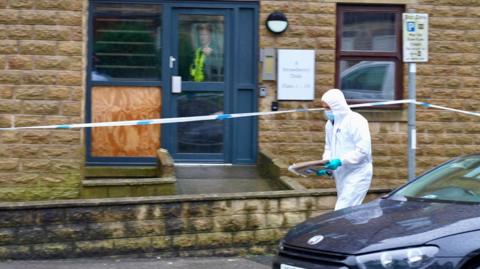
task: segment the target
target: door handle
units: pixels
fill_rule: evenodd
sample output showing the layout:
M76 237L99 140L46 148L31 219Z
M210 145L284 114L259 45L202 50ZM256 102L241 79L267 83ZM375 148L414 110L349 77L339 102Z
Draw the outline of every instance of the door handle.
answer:
M174 68L174 64L176 60L176 58L172 56L170 56L169 59L169 68Z

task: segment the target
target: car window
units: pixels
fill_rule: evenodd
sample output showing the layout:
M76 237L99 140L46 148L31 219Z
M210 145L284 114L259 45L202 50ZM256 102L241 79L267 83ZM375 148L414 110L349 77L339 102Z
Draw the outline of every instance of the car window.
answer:
M360 90L375 91L382 92L383 80L385 76L387 65L378 65L376 66L367 67L362 69L358 69L342 78L341 84L341 88L347 90L347 89Z
M355 99L384 100L391 100L394 98L393 93L394 83L395 63L390 61L367 61L349 60L340 62L340 68L341 72L340 81L341 88L346 98L351 100Z
M470 156L468 157L460 158L445 164L422 176L393 194L407 197L447 201L474 202L480 202L480 156Z

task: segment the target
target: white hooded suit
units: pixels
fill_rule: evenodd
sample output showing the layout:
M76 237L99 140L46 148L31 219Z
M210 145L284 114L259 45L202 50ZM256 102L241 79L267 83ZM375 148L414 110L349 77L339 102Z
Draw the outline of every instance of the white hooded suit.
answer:
M327 121L325 129L326 136L325 143L325 148L323 156L324 160L340 159L343 164L333 172L336 183L337 195L336 210L361 204L366 195L371 183L372 175L371 139L369 130L368 121L361 115L353 111L349 108L342 92L337 89L331 89L324 94L321 100L328 104L334 115L334 122Z

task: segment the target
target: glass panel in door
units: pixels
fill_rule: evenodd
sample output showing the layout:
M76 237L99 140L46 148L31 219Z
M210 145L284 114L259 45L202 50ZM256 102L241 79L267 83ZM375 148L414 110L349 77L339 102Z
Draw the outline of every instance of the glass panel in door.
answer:
M223 153L224 121L200 121L194 122L180 123L177 130L178 144L177 153ZM222 92L187 92L178 97L177 101L178 117L184 117L217 114L223 114L223 101L224 97Z
M179 73L183 81L204 82L224 82L224 17L219 15L197 15L181 14L179 17Z
M200 116L204 115L221 114L230 110L225 105L228 81L225 65L228 52L226 26L226 12L222 10L193 9L195 10L177 9L174 13L174 22L175 40L173 46L173 56L175 63L172 75L181 77L182 82L181 93L172 93L173 109L171 113L178 117ZM171 147L172 154L175 161L182 161L193 162L200 161L225 162L226 143L228 123L223 121L199 121L197 122L179 123L175 125L172 135L174 136Z

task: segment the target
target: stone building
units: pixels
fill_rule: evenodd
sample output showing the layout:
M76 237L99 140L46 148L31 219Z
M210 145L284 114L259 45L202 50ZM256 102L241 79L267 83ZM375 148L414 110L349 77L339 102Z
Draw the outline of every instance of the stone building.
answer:
M343 88L353 103L390 99L403 99L407 96L406 65L402 63L401 30L401 13L407 11L429 14L429 62L417 65L417 98L435 104L473 111L478 109L480 77L480 2L471 0L387 0L233 1L142 1L62 0L0 0L0 127L14 127L176 117L271 110L276 101L280 110L320 107L319 99L325 90L335 87ZM292 162L319 158L323 150L324 115L317 112L298 112L289 114L232 120L129 127L106 127L90 129L35 129L0 132L0 200L6 201L78 198L85 187L85 177L98 173L119 171L121 167L156 167L158 147L167 149L174 162L252 164L267 160L278 168L279 175L288 175L284 169ZM454 156L477 152L480 148L475 138L480 131L479 119L470 116L418 107L417 115L417 173ZM392 188L407 181L407 119L406 106L358 110L370 120L374 157L374 186ZM305 101L278 100L277 83L263 76L262 52L266 49L306 49L315 51L315 76L314 99ZM290 23L283 34L273 34L266 29L265 20L274 11L282 11ZM346 74L366 63L388 63L374 73L349 81ZM298 181L308 188L331 187L331 183L312 179ZM183 79L180 90L171 83L179 78ZM259 87L266 87L266 96L260 96Z

